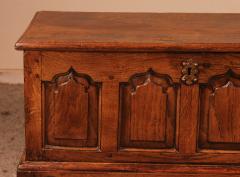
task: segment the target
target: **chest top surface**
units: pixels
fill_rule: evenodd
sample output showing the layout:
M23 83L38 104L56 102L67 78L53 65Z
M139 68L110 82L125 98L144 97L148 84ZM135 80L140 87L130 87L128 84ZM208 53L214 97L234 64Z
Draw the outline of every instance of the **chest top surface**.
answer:
M45 11L37 13L26 31L16 44L16 48L26 50L37 49L79 50L90 50L143 51L207 51L240 52L240 14L195 14L173 13L112 13L80 12L49 12Z

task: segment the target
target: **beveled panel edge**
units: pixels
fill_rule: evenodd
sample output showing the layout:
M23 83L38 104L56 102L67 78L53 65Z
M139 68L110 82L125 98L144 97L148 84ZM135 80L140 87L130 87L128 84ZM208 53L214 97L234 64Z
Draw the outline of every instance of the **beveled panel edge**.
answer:
M178 115L177 111L178 103L178 98L180 90L180 83L174 83L171 78L168 74L161 74L156 72L151 68L149 68L146 72L133 74L129 79L128 82L119 82L119 130L118 145L119 151L126 152L132 152L136 151L143 152L162 152L177 153L178 151L178 132L177 134L178 128L177 129L178 123ZM122 129L121 130L122 118L122 101L121 97L122 87L130 86L132 92L136 92L138 86L140 85L144 85L150 75L152 75L156 77L158 77L166 81L166 85L160 87L163 87L163 91L165 94L168 87L173 87L176 95L175 96L175 122L175 126L173 134L174 136L173 140L173 144L170 148L164 145L162 146L164 147L152 148L134 147L121 145L121 139L122 133L121 135ZM146 141L146 143L161 143L163 144L167 142L166 137L167 135L165 134L165 140L163 141ZM139 83L134 79L139 78L145 78L143 82ZM131 141L128 143L135 142L142 142L140 141ZM167 130L165 128L165 133L166 133Z
M208 137L210 135L206 135L206 139L205 143L202 147L199 145L201 140L200 134L201 130L202 113L201 102L202 97L201 96L203 89L208 89L211 93L212 95L218 89L222 87L223 88L231 86L240 87L240 75L231 68L229 68L223 74L219 74L215 75L209 77L209 79L207 83L200 83L199 86L200 94L199 101L200 99L199 114L198 136L197 139L198 137L197 145L198 143L197 151L200 153L212 153L231 154L231 153L235 154L239 154L240 152L240 141L239 143L235 142L209 142ZM239 83L236 83L236 84L231 81L231 79L238 79ZM225 145L226 149L223 148ZM231 147L229 149L229 146L233 146ZM209 126L207 123L207 127ZM209 121L206 122L209 123ZM208 117L207 120L209 119Z
M99 152L101 151L100 142L101 137L100 139L101 133L100 134L101 115L101 98L102 82L96 82L88 75L83 73L79 73L73 68L75 67L70 67L68 70L68 71L60 73L54 75L51 80L41 80L42 90L42 112L43 112L42 116L43 128L42 126L43 138L43 143L42 148L43 152L46 150L52 150L57 149L55 150L76 151L90 151ZM61 77L67 76L70 74L76 75L76 77L80 77L85 78L89 85L89 86L92 85L96 86L98 89L98 118L97 125L98 129L97 134L97 146L95 147L84 147L64 146L56 145L46 144L47 140L46 128L45 111L45 84L49 84L48 83L57 85L60 84L64 84L64 82L58 81L58 78Z

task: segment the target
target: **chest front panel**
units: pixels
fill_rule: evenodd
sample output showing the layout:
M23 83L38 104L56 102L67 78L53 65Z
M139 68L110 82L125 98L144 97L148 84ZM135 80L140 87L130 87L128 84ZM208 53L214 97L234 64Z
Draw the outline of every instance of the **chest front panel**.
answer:
M32 101L42 109L36 117L39 121L32 130L32 135L39 139L39 148L27 146L27 148L38 154L37 159L68 161L121 162L140 162L197 163L239 163L240 155L239 120L239 99L240 91L239 87L240 79L240 55L236 53L138 53L84 52L44 52L25 52L25 68L35 68L25 81L29 92L36 91L35 95L39 95L38 100ZM36 156L30 153L26 155L28 159L36 159ZM32 80L38 89L28 88ZM27 126L32 126L35 121L28 121ZM35 108L31 105L28 111ZM26 69L26 75L30 72ZM29 137L30 132L26 132Z

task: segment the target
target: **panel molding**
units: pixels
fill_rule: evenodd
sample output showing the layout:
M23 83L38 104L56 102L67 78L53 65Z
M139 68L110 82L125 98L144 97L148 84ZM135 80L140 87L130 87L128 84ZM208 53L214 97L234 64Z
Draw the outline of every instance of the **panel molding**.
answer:
M76 72L74 68L72 67L70 67L68 71L64 73L61 73L54 75L51 81L48 82L54 83L57 90L57 87L62 86L66 84L70 81L74 81L85 87L86 90L88 90L90 85L97 85L97 83L93 81L93 80L89 75L81 73ZM82 80L79 80L80 79Z
M201 93L200 120L199 143L199 148L202 149L230 150L240 150L240 118L239 120L240 111L238 111L240 106L240 101L238 101L240 96L240 75L235 73L231 68L226 73L214 76L210 78L208 83L200 85L201 89Z
M176 118L176 108L177 86L172 80L170 76L166 74L161 74L149 69L147 72L134 74L130 77L128 82L120 83L120 132L120 149L131 148L147 148L151 149L174 148L175 144L174 142L175 138Z
M153 83L163 88L163 93L167 93L166 92L168 88L169 87L173 87L174 85L174 84L170 76L166 74L161 74L154 71L150 68L147 72L143 73L138 73L130 77L129 81L128 82L131 86L132 92L135 93L139 87L143 86L149 83ZM165 82L160 82L163 81Z
M224 88L233 86L240 87L240 75L235 73L232 69L229 69L226 73L214 76L209 79L209 83L210 89L211 89L213 93L214 91L215 93L216 89L223 88L224 86Z
M45 115L45 143L49 148L49 145L53 146L74 147L91 147L98 146L99 132L99 108L100 104L99 99L101 83L95 82L93 80L89 75L76 72L71 66L67 72L57 74L53 77L51 81L43 81L43 85L44 87L43 92Z

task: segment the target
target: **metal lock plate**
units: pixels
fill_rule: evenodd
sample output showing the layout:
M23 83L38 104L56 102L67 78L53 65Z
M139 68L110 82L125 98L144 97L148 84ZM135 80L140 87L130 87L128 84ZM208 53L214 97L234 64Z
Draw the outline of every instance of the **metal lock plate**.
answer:
M188 60L183 62L182 65L182 75L181 79L183 83L187 85L191 85L195 84L198 80L198 74L199 72L198 67L198 63L192 61L192 59L188 59Z

